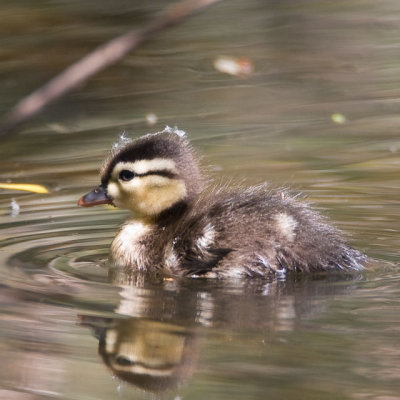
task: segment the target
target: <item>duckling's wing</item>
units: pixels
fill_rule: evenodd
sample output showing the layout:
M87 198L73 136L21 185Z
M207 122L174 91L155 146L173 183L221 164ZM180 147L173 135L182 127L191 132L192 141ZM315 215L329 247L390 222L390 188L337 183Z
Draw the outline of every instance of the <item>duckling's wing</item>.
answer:
M195 211L186 216L181 222L176 230L179 234L174 241L174 251L180 255L180 265L185 275L203 275L209 272L225 257L234 249L228 246L221 246L219 239L220 234L216 228L214 222L210 216L208 208L197 207Z
M203 275L208 273L225 257L233 250L229 248L215 248L209 247L201 250L192 250L187 253L185 257L182 261L182 266L185 271L186 275Z

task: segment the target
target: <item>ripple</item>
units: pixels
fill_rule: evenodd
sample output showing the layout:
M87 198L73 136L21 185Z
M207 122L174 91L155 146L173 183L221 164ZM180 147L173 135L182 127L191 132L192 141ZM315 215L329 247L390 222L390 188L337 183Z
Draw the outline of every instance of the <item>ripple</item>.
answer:
M113 310L118 300L118 290L108 283L108 271L107 260L109 244L119 221L119 213L108 212L103 209L86 212L83 216L81 211L63 197L56 201L52 200L47 203L32 207L22 201L23 213L16 218L5 217L0 227L0 278L3 286L19 290L31 296L39 297L40 301L61 302L74 307L98 308L101 304L102 310Z

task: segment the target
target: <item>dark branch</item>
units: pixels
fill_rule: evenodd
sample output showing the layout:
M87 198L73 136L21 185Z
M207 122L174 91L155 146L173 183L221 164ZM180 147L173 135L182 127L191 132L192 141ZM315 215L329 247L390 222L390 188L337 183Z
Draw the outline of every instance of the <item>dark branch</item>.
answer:
M187 0L175 3L168 7L157 17L142 29L130 31L102 45L66 69L43 86L24 98L6 115L4 124L0 129L0 137L4 135L19 125L37 114L52 102L61 97L74 88L87 80L93 75L110 65L120 60L129 52L136 48L159 32L183 21L198 11L221 0Z

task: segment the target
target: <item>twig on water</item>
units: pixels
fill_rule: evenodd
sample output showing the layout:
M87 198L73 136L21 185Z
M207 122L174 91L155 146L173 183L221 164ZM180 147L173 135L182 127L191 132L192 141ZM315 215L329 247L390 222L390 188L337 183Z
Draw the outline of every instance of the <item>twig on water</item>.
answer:
M0 137L4 135L24 122L37 114L52 102L61 97L74 88L87 80L93 75L110 65L120 60L129 52L137 48L141 44L151 38L157 33L167 28L177 24L185 20L196 12L221 0L187 0L174 3L168 7L157 17L142 29L134 30L128 32L100 46L93 51L70 66L63 71L44 85L21 100L5 117L3 125L0 129Z

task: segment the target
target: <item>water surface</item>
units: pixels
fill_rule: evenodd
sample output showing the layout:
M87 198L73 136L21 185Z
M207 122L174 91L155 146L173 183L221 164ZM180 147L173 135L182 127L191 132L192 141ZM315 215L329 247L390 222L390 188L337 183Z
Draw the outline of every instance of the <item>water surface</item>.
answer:
M397 1L236 1L224 2L160 36L51 107L0 144L0 181L39 183L50 189L48 195L1 190L0 195L0 358L0 397L10 399L60 398L65 399L205 399L400 399L398 354L399 312L399 131L400 125L398 44L400 7ZM129 276L109 270L107 263L108 246L127 213L103 208L78 209L75 201L98 182L97 171L106 152L124 130L133 137L163 129L168 124L186 130L215 180L243 181L248 185L267 180L273 186L289 186L313 203L347 233L350 242L373 258L369 270L354 276L310 276L282 281L218 282L199 280L132 283ZM150 20L165 2L118 2L65 1L5 2L0 12L2 41L0 70L2 85L0 109L4 114L16 101L100 43ZM254 64L254 74L247 79L223 74L213 69L213 60L220 55L249 58ZM147 113L156 113L159 122L150 127L146 121Z

